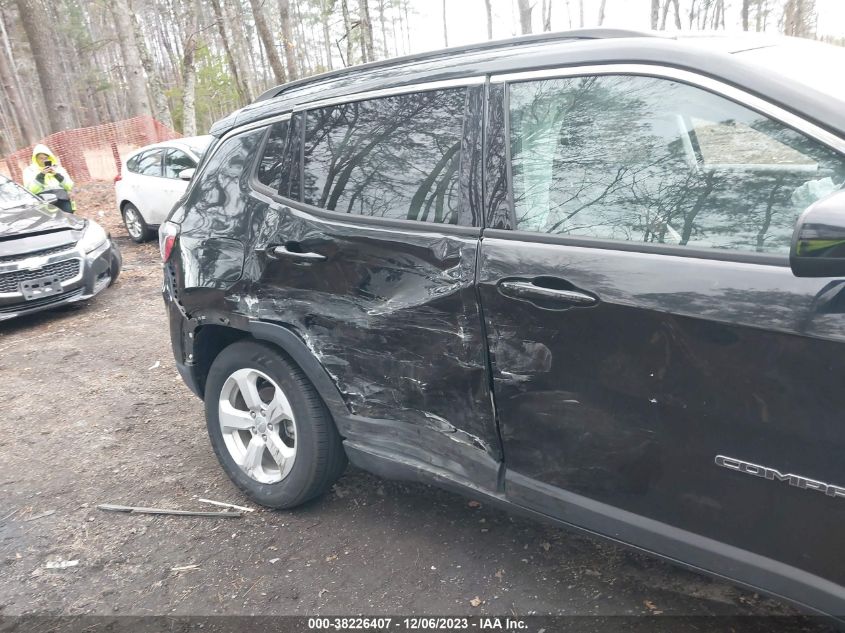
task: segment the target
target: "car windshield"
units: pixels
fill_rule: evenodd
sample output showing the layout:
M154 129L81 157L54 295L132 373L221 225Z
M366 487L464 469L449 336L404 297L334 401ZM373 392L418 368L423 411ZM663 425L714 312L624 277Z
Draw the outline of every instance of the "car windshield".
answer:
M0 209L9 209L28 204L33 204L35 201L32 195L19 185L7 179L0 177Z

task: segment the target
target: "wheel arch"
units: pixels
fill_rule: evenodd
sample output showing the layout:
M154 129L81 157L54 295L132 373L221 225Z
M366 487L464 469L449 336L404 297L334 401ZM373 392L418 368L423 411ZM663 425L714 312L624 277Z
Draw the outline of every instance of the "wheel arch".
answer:
M194 359L193 371L200 392L204 393L206 379L212 363L222 350L236 342L244 340L253 340L270 345L284 354L304 372L319 394L335 421L342 419L350 414L334 381L313 353L299 336L290 328L280 324L263 321L250 321L246 324L247 330L228 326L212 324L200 326L195 332L193 349Z

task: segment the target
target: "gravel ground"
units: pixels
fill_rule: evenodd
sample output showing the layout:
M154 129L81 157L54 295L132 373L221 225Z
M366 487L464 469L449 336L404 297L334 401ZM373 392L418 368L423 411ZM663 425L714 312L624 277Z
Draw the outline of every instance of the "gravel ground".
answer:
M0 614L124 615L307 614L469 614L689 615L772 616L795 614L789 606L599 540L519 518L426 486L389 482L351 468L329 494L293 512L258 509L240 519L162 517L105 513L95 508L99 502L207 510L197 499L203 497L251 506L220 470L206 437L201 403L184 387L174 367L161 297L157 246L131 244L111 207L111 186L95 184L79 193L80 210L110 227L123 249L125 269L118 283L90 302L0 325L0 406L4 414L0 449ZM679 620L673 631L723 630L695 620ZM816 622L790 619L791 630L822 630ZM47 563L77 560L78 566L47 570Z

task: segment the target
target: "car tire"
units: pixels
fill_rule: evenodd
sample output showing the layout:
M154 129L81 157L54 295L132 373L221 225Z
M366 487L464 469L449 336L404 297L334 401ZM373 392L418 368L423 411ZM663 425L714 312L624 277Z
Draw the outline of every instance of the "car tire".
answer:
M130 238L137 243L142 243L147 241L153 237L153 231L149 227L140 212L132 203L126 202L122 208L122 214L124 225Z
M324 493L344 471L347 461L341 440L329 411L309 379L289 358L269 346L253 341L241 341L226 347L212 363L205 384L205 408L208 433L214 451L224 470L237 487L258 504L277 509L293 508ZM280 453L288 453L287 457L280 459ZM247 397L254 401L248 405ZM255 397L261 402L256 406Z

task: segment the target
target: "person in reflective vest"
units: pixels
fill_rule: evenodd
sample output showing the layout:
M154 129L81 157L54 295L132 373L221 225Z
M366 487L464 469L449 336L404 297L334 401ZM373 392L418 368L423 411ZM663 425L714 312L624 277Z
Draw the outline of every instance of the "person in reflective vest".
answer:
M31 164L23 172L23 184L31 192L39 196L45 193L53 194L57 199L51 203L67 213L73 213L76 207L70 196L70 192L74 184L68 173L61 165L57 158L46 145L38 144L33 149Z

